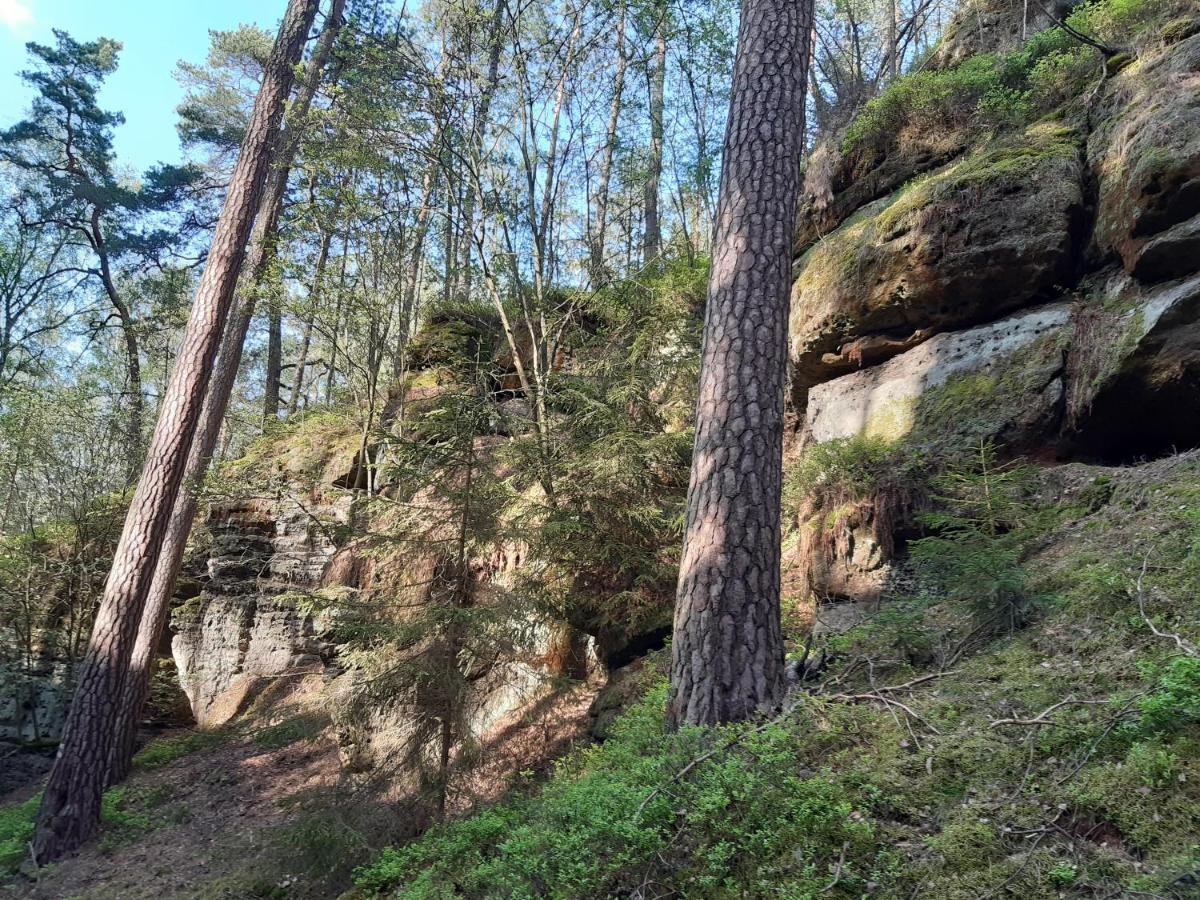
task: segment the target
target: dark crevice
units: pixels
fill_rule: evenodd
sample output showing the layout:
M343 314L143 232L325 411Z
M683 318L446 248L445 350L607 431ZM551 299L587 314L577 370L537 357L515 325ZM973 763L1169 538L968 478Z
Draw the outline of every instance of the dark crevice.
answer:
M654 651L659 650L666 646L672 630L670 627L664 627L637 636L608 654L604 662L610 671L623 667L636 660Z
M1117 376L1094 403L1083 425L1064 441L1063 453L1075 461L1107 465L1132 465L1173 455L1200 447L1200 373L1188 369L1178 378L1167 383L1153 383L1133 372Z

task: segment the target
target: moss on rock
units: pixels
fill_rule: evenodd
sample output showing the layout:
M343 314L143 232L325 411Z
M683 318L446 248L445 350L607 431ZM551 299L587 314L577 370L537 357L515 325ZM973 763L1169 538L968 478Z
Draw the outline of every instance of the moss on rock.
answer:
M791 310L792 355L800 381L809 385L890 358L938 331L995 317L1044 297L1069 276L1077 241L1077 224L1083 204L1079 134L1061 123L1046 122L1031 127L1019 135L991 142L963 159L913 181L885 199L869 205L808 251L799 262Z

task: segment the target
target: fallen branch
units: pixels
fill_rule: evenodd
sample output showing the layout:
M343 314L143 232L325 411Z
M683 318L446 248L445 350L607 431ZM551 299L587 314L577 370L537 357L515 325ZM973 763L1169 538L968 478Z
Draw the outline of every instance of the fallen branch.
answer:
M822 895L834 889L840 881L842 872L844 866L846 853L850 843L845 841L842 845L838 861L835 868L832 881L816 893Z
M957 674L959 670L945 670L919 677L898 685L886 686L875 689L880 693L889 693L904 690L910 690L916 686L939 678Z
M1063 707L1073 705L1107 705L1110 700L1081 700L1070 697L1052 705L1030 719L1007 718L995 720L990 723L989 728L995 728L1008 725L1029 726L1035 727L1045 725L1055 725L1056 723L1046 717L1055 711Z
M919 685L941 677L956 674L958 670L948 670L922 676L901 684L879 687L869 692L855 693L846 693L827 695L827 699L850 703L873 702L881 703L889 708L894 707L901 709L910 717L921 724L934 734L942 735L938 729L908 705L888 695L901 691L910 690Z
M1148 565L1148 555L1143 558L1143 563L1132 593L1136 597L1141 618L1153 634L1160 638L1173 641L1179 650L1186 655L1194 657L1200 655L1195 646L1176 633L1162 631L1155 625L1147 613L1145 606L1145 591L1143 587L1144 579Z
M852 703L865 702L879 702L887 706L894 706L902 710L909 716L919 722L931 732L939 736L943 733L909 706L880 692L869 692L858 694L845 694L831 695L829 699Z

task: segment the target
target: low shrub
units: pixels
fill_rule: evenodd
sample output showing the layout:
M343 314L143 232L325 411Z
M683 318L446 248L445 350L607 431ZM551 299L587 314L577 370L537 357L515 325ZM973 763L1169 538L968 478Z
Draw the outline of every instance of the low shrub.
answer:
M845 153L864 146L885 147L906 130L927 131L931 129L1002 128L1026 124L1081 95L1088 79L1100 71L1100 54L1057 26L1034 35L1019 49L1009 53L983 53L969 57L956 66L941 70L919 70L893 80L879 96L868 102L846 132L842 145ZM1098 0L1080 5L1066 21L1076 31L1119 46L1127 45L1164 15L1163 7L1152 0Z
M832 883L861 893L876 864L873 826L846 788L800 766L808 731L787 722L663 733L662 714L667 689L663 684L616 724L610 739L567 760L539 795L498 805L461 822L438 826L410 846L385 851L375 862L356 871L356 884L370 894L415 897L467 896L562 897L622 895L657 879L683 888L691 896L812 896ZM687 777L676 777L694 760Z
M21 803L0 807L0 876L11 873L17 869L28 854L27 845L34 833L34 821L41 798L40 793Z

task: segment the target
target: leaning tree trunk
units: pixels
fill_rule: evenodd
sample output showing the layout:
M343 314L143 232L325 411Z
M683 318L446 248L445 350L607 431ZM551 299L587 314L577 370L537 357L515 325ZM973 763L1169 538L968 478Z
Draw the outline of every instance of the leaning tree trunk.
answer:
M161 544L173 513L214 359L220 343L286 101L303 48L317 10L319 0L290 0L259 91L221 214L175 367L160 407L160 413L97 614L56 759L39 809L32 849L37 863L49 862L79 847L95 832L114 739L114 724L124 691L143 606L158 562Z
M243 268L247 274L234 312L228 320L186 465L184 484L175 501L175 508L164 537L154 575L143 610L122 699L118 709L106 781L107 786L120 782L129 772L137 729L149 691L152 669L169 612L170 603L198 505L196 495L215 450L240 363L245 339L254 314L257 292L271 263L271 238L276 229L292 161L299 147L303 121L314 98L340 24L345 0L334 0L289 115L289 126L278 141L278 149L260 200ZM325 233L314 291L319 291L329 235Z
M780 592L782 446L792 239L797 206L812 0L744 0L727 129L705 322L695 442L684 545L675 614L668 721L673 727L741 720L778 705L784 690Z

